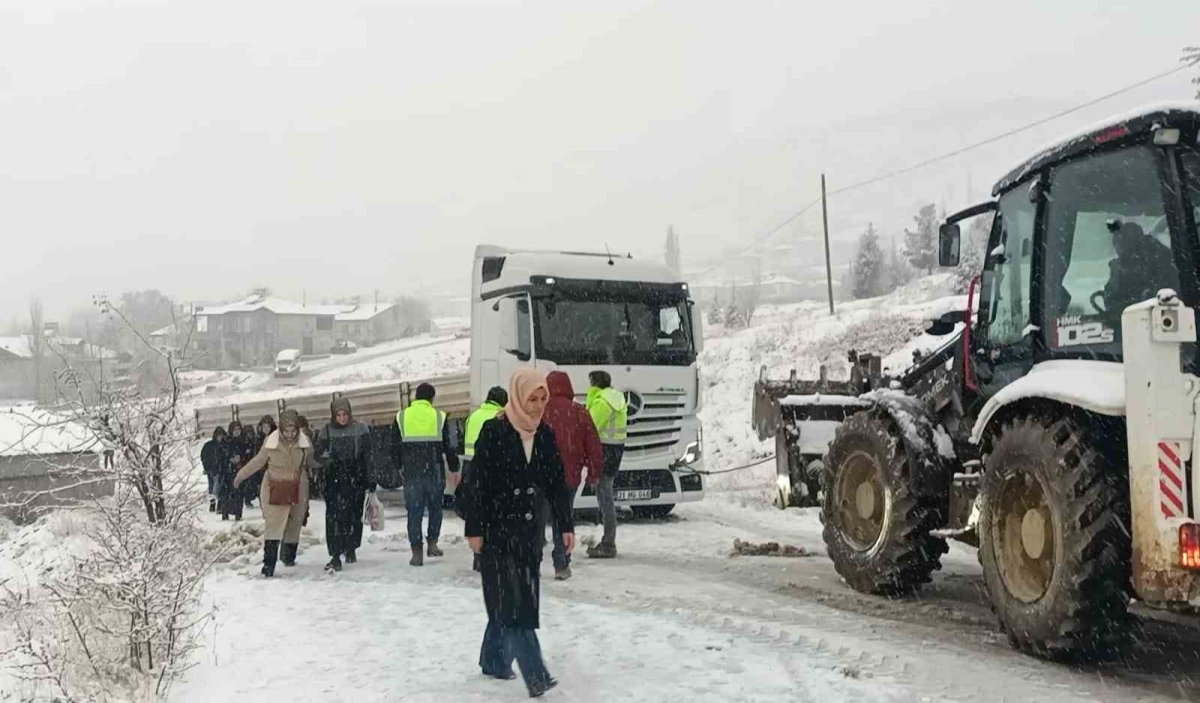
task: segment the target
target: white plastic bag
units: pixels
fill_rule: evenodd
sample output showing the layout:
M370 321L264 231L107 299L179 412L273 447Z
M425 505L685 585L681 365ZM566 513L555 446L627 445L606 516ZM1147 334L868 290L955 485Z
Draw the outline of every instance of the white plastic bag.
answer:
M384 512L382 504L374 492L369 492L366 500L363 517L364 524L368 524L373 532L384 530L385 524Z

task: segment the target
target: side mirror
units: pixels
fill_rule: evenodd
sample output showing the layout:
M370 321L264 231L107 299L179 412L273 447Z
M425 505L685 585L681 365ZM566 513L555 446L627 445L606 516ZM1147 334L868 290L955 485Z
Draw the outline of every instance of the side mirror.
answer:
M943 267L954 267L958 265L960 260L960 245L961 233L959 224L942 224L939 229L939 265Z
M519 349L517 303L517 298L502 298L493 308L499 312L498 328L499 332L499 346L501 351L516 354Z
M702 353L704 346L703 314L695 303L689 303L689 310L691 321L691 328L694 339L693 341L695 350L697 354Z

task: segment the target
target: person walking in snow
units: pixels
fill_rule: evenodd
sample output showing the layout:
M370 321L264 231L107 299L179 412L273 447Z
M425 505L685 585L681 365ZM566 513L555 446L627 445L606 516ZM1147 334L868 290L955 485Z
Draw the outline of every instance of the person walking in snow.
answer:
M421 525L425 510L429 511L428 532L428 557L440 557L444 554L438 546L443 517L443 499L445 490L446 468L457 478L459 463L446 414L432 405L437 392L431 384L421 383L415 391L416 400L408 407L397 413L393 436L395 451L403 472L405 504L408 513L407 528L412 554L410 566L423 566L424 560Z
M228 432L225 444L222 478L218 494L218 507L224 521L233 516L236 521L241 521L243 516L244 500L242 491L234 482L234 477L240 469L249 460L245 445L241 423L235 420L228 425Z
M308 509L309 478L308 473L313 461L313 445L300 428L300 417L295 410L287 409L280 414L279 429L267 437L260 452L236 474L233 484L238 485L265 469L262 498L260 505L265 525L262 575L273 577L277 561L281 558L286 567L295 566L301 529Z
M217 498L221 480L224 474L224 468L228 460L226 453L227 449L225 445L227 434L225 428L219 426L214 429L212 438L204 444L201 450L201 461L207 480L209 500L209 512L217 512Z
M476 444L468 493L472 498L465 530L471 550L481 555L482 587L488 619L479 661L483 674L502 679L516 678L511 667L515 657L531 697L538 697L557 685L544 664L536 631L539 626L540 568L543 550L537 515L542 501L550 501L555 528L561 533L565 552L570 555L575 543L573 520L562 464L552 429L542 420L549 395L544 375L531 368L519 368L510 379L509 401L502 415L484 424Z
M326 542L331 559L325 569L332 572L342 571L342 555L348 565L356 562L356 551L361 545L363 526L363 512L366 493L375 489L374 484L368 481L367 475L371 443L369 427L353 420L351 403L345 398L337 398L330 403L331 421L319 434L316 445L316 454L323 463L323 469L326 510Z
M604 453L599 435L591 416L584 406L575 402L575 394L569 375L560 371L554 371L547 375L547 384L550 396L545 410L544 421L552 430L565 472L564 477L568 492L568 498L572 511L577 490L583 480L583 468L587 467L587 483L594 487L600 483L604 466ZM554 545L552 555L556 581L571 578L570 555L566 551L561 532L555 523L552 533ZM542 532L544 545L544 525L548 519L551 507L548 501L543 501L541 513Z
M587 408L598 430L603 447L604 459L603 473L596 494L603 521L603 536L599 543L588 549L588 558L614 558L617 554L615 541L617 524L614 494L614 484L623 457L627 431L627 403L623 393L611 387L611 375L604 371L596 370L589 374L590 387L587 396Z

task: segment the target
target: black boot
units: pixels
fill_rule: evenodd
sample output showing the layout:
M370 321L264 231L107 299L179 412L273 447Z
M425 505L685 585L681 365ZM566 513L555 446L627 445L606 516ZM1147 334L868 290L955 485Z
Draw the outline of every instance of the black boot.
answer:
M356 553L356 549L350 549L345 552L345 563L349 564L353 564L357 562Z
M210 499L209 506L209 512L215 513L216 511L216 503L215 499Z
M325 567L325 570L329 572L339 572L343 569L341 560L339 556L334 555Z
M266 540L264 543L264 555L262 573L266 577L273 577L280 547L280 541L276 540Z
M436 540L430 539L427 546L427 554L431 557L440 557L444 556L444 552L438 547Z
M296 559L298 550L298 543L291 543L283 542L281 546L281 552L280 557L285 567L294 567L296 563Z

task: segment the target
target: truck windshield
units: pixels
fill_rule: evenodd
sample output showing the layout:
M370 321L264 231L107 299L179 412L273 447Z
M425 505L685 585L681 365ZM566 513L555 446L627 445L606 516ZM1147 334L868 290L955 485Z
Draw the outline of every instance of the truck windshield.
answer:
M689 303L684 299L662 297L574 298L554 295L534 298L537 357L557 363L567 364L690 365L696 358L690 325Z

